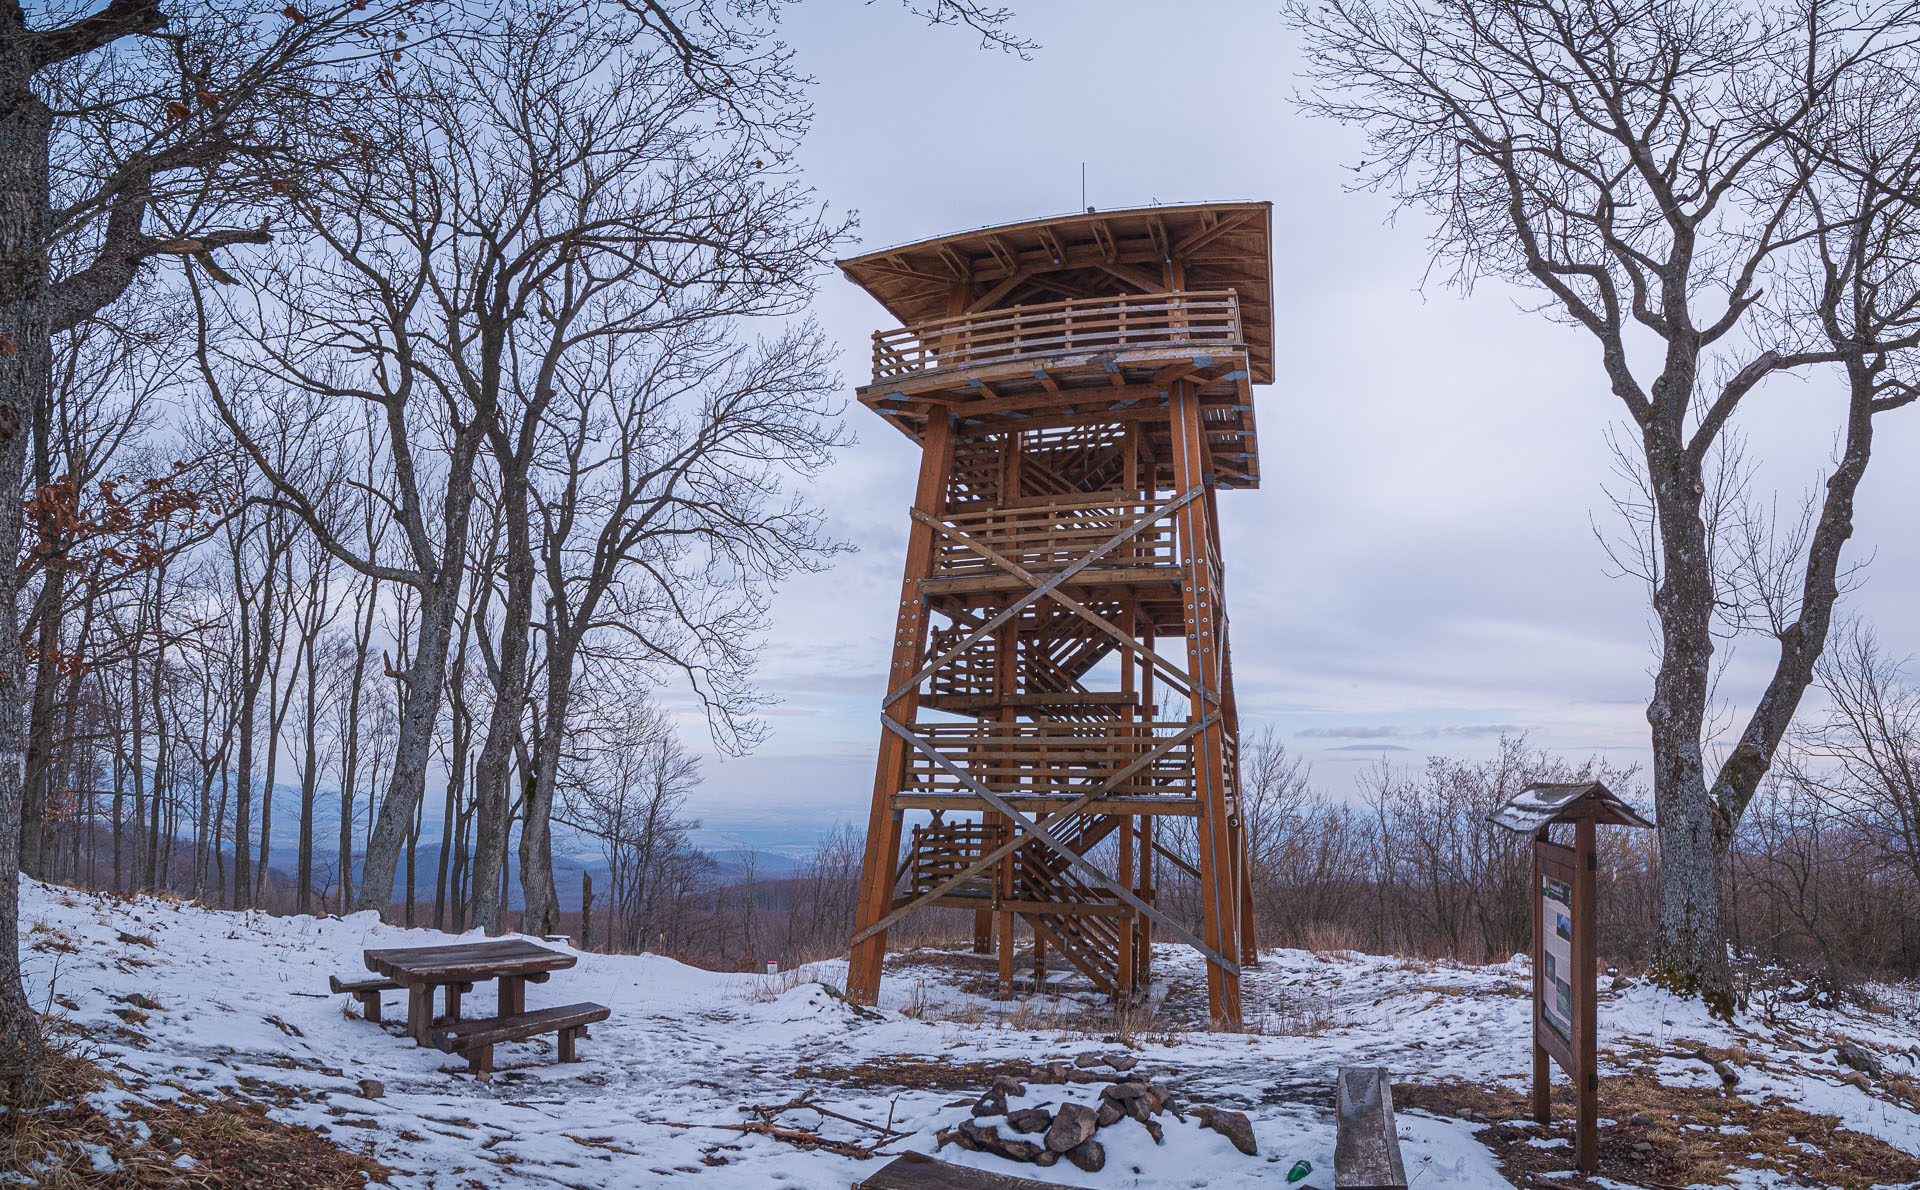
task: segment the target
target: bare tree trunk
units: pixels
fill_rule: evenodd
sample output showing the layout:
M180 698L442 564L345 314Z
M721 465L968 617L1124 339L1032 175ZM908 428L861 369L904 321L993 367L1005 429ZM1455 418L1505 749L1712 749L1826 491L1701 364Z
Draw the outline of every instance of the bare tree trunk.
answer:
M1711 804L1702 744L1713 654L1714 566L1703 515L1699 464L1686 453L1681 423L1694 375L1692 359L1671 361L1655 385L1652 404L1663 411L1644 430L1644 447L1650 468L1652 493L1662 525L1662 581L1653 599L1662 630L1660 661L1647 711L1651 732L1653 780L1661 847L1659 967L1675 991L1700 995L1718 1012L1731 1007L1731 983L1721 902L1722 848Z
M506 782L514 744L520 736L530 684L529 653L535 568L529 522L527 467L531 459L496 442L494 453L501 475L501 510L506 540L502 570L506 590L494 676L494 701L475 774L477 838L476 888L491 887L493 873L504 867L511 821L507 811ZM523 827L520 841L522 890L527 912L524 920L542 926L530 932L546 933L544 918L550 916L549 898L528 882L543 872L548 886L552 885L544 822L535 832ZM498 933L498 904L476 903L476 923ZM540 856L529 865L530 833Z
M254 740L258 717L258 694L265 670L266 624L271 593L250 588L243 573L251 526L236 526L231 546L232 593L236 601L235 620L239 627L238 644L241 689L237 736L237 782L235 810L235 863L232 907L241 910L249 906L252 887L250 859ZM260 622L255 624L253 603L258 602ZM222 807L224 812L226 792L223 775Z
M38 877L45 875L43 852L47 844L45 818L52 777L53 726L59 682L61 607L65 593L65 567L56 559L45 569L35 646L34 677L28 724L24 804L22 810L19 867L27 875Z
M438 581L420 590L420 619L417 647L405 675L391 777L367 845L356 909L374 909L384 917L389 909L401 845L424 792L425 778L442 693L454 606L465 570L460 563L465 542L450 532L451 556L444 560ZM449 482L467 482L464 475Z
M320 709L317 647L322 630L335 613L328 605L330 562L317 550L310 557L304 615L298 617L297 667L305 671L301 722L303 747L301 771L300 814L294 913L310 913L313 877L313 852L318 770L321 762L319 738Z
M272 639L270 650L272 661L266 684L268 699L268 728L262 787L260 842L255 874L254 904L262 904L267 889L271 848L272 806L276 783L278 755L285 718L291 708L299 678L300 655L296 647L293 658L293 670L287 674L284 698L279 695L289 625L293 618L292 602L295 596L290 571L283 575L285 603L270 630Z
M22 527L17 497L26 468L27 428L46 387L49 350L47 318L42 302L49 272L45 245L49 228L49 144L53 115L30 90L30 76L11 47L0 61L5 103L0 105L0 332L10 350L0 352L0 492L8 495L0 505L0 616L0 1075L16 1104L36 1102L40 1096L44 1046L38 1018L22 987L18 942L18 882L13 874L20 863L28 740L26 736L27 665L20 638L17 569ZM17 10L0 18L18 24L22 19Z
M343 725L344 735L342 746L339 827L340 905L343 911L353 901L352 853L354 801L359 769L360 714L365 672L376 614L377 584L370 583L355 626L355 653L349 679L347 711Z

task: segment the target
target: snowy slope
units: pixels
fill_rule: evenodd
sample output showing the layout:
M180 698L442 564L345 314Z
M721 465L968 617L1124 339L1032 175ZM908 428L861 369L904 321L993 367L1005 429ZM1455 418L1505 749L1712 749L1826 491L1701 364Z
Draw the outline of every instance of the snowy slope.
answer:
M450 1058L358 1018L349 998L326 995L328 974L360 975L363 948L431 944L443 936L381 925L371 913L338 919L237 914L148 899L102 898L22 881L23 951L30 993L86 1030L135 1095L158 1101L189 1092L235 1092L272 1103L275 1119L323 1127L341 1145L370 1147L406 1187L691 1185L842 1190L880 1165L705 1126L743 1122L742 1105L786 1102L810 1087L837 1113L915 1131L900 1147L932 1152L935 1132L968 1116L960 1102L984 1089L868 1087L844 1073L877 1064L1016 1064L1116 1048L1116 1041L1048 1024L1079 1007L1068 997L1004 1006L967 993L954 967L916 955L890 972L881 1013L857 1011L833 995L845 968L832 962L776 977L709 973L658 957L581 954L578 966L528 990L529 1008L590 999L614 1012L581 1046L582 1064L554 1065L551 1039L499 1049L500 1075L481 1085ZM1100 1132L1108 1162L1100 1175L1062 1164L1041 1172L947 1146L943 1159L1075 1185L1114 1187L1274 1186L1296 1159L1313 1163L1310 1185L1331 1187L1333 1070L1342 1064L1385 1064L1397 1079L1452 1077L1519 1088L1527 1066L1523 960L1486 969L1274 950L1246 978L1250 1037L1159 1028L1127 1039L1142 1065L1186 1099L1245 1111L1252 1119L1261 1155L1243 1157L1220 1135L1169 1119L1164 1146L1126 1123ZM1909 1152L1920 1151L1920 1116L1841 1082L1833 1057L1784 1047L1753 1068L1740 1093L1777 1091ZM1603 1047L1640 1052L1767 1044L1771 1031L1749 1020L1734 1029L1641 985L1601 1005ZM1400 1121L1409 1170L1421 1188L1506 1186L1469 1122L1404 1111ZM1800 1037L1844 1024L1846 1035L1891 1052L1920 1044L1920 1028L1909 1015L1801 1023ZM1192 953L1170 946L1157 955L1160 994L1187 1003L1204 977ZM1717 1076L1702 1062L1661 1057L1663 1082L1718 1086ZM1092 1100L1088 1087L1036 1086L1016 1106ZM825 1135L856 1139L859 1129L827 1120ZM361 1097L360 1079L384 1083L383 1098ZM490 988L468 1000L474 1013L491 1010ZM129 1011L125 998L137 993L160 1007ZM787 1118L809 1128L823 1123L804 1110ZM403 1015L397 992L387 995L388 1017Z

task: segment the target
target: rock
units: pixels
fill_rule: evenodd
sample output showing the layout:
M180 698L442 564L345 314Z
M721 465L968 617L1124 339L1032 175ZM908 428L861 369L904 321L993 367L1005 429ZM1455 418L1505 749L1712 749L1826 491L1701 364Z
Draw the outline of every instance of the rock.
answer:
M1034 1160L1034 1164L1041 1167L1050 1167L1058 1162L1060 1155L1042 1147L1040 1151Z
M1065 1062L1049 1062L1044 1064L1034 1066L1029 1073L1028 1081L1036 1083L1056 1085L1066 1083L1068 1067Z
M1145 1096L1122 1101L1121 1106L1125 1115L1144 1124L1152 1115L1150 1102Z
M1150 1119L1140 1121L1152 1137L1156 1145L1164 1145L1164 1132L1160 1122Z
M983 1151L999 1141L997 1128L990 1126L983 1127L970 1120L964 1120L957 1126L955 1138L960 1147L973 1151Z
M1121 1102L1142 1097L1148 1094L1148 1085L1135 1081L1122 1081L1110 1084L1101 1091L1101 1099Z
M1650 1126L1653 1122L1653 1118L1651 1114L1644 1112L1634 1113L1630 1121L1633 1125L1645 1127Z
M370 1100L384 1098L384 1086L382 1082L372 1079L360 1079L357 1084L361 1096Z
M1194 1110L1194 1114L1204 1126L1228 1138L1240 1152L1248 1156L1257 1155L1257 1146L1248 1117L1243 1113L1219 1109L1208 1105L1199 1105Z
M1883 1077L1883 1066L1876 1056L1855 1042L1847 1041L1839 1045L1836 1056L1840 1063L1875 1079Z
M1006 1159L1023 1163L1035 1163L1041 1153L1048 1151L1041 1146L1029 1141L1006 1139L1000 1139L988 1150Z
M1088 1069L1094 1066L1103 1064L1105 1060L1104 1056L1096 1052L1090 1051L1078 1054L1074 1060L1074 1066L1083 1069Z
M1172 1102L1173 1094L1169 1088L1159 1084L1146 1084L1146 1097L1153 1113L1157 1114L1169 1108ZM1181 1114L1175 1109L1175 1115Z
M950 1143L958 1144L963 1148L971 1147L961 1140L956 1129L940 1129L935 1133L936 1147L936 1153Z
M1635 1143L1632 1147L1634 1151L1644 1154L1652 1152L1653 1147L1651 1143L1643 1140Z
M1067 1153L1092 1136L1097 1127L1095 1110L1083 1105L1069 1103L1061 1105L1045 1137L1046 1148L1058 1153Z
M1020 1133L1029 1133L1042 1132L1048 1129L1052 1122L1052 1114L1044 1107L1034 1107L1007 1113L1007 1125L1014 1131Z
M1841 1076L1842 1083L1863 1091L1869 1090L1871 1085L1870 1081L1865 1073L1858 1071L1850 1071Z
M1124 1073L1133 1069L1138 1065L1139 1061L1138 1057L1126 1054L1109 1054L1105 1060L1107 1066L1116 1071Z
M976 1118L1006 1115L1008 1110L1004 1095L997 1091L987 1091L975 1101L971 1108L971 1115Z
M1002 1074L994 1076L989 1089L1006 1097L1022 1097L1026 1095L1027 1089L1024 1083L1014 1077Z
M1098 1172L1104 1168L1105 1154L1102 1144L1090 1136L1065 1154L1070 1161L1079 1168L1088 1172Z
M1117 1122L1125 1116L1124 1112L1115 1101L1103 1098L1097 1110L1096 1123L1098 1127L1107 1127Z

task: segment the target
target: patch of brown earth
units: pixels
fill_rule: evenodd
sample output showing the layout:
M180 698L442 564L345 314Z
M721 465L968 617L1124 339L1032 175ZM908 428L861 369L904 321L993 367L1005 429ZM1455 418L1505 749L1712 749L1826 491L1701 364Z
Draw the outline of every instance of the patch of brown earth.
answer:
M1028 1064L1020 1062L981 1062L959 1063L908 1055L895 1055L849 1066L803 1065L794 1070L793 1078L853 1088L899 1088L950 1091L976 1089L990 1083L995 1075L1004 1073L1023 1078L1029 1069Z
M49 1098L41 1105L15 1105L0 1113L0 1170L32 1171L33 1185L50 1190L165 1187L176 1190L359 1190L370 1182L387 1180L393 1172L368 1156L339 1148L313 1129L272 1122L259 1106L231 1098L194 1097L167 1104L130 1104L127 1118L109 1117L92 1104L89 1094L118 1080L87 1058L70 1050L57 1050L43 1067L41 1084ZM104 1152L112 1162L101 1169L95 1155ZM145 1136L132 1124L136 1120L146 1125Z
M1660 1188L1726 1183L1739 1171L1764 1171L1790 1179L1792 1184L1859 1190L1920 1179L1920 1161L1877 1138L1843 1128L1836 1117L1810 1113L1775 1095L1756 1101L1716 1090L1669 1086L1647 1072L1601 1079L1601 1115L1617 1122L1600 1128L1598 1174L1627 1183ZM1493 1153L1504 1175L1517 1187L1568 1186L1565 1171L1572 1167L1574 1098L1571 1087L1553 1088L1554 1125L1546 1130L1532 1123L1528 1097L1507 1088L1446 1082L1394 1084L1395 1108L1424 1110L1436 1115L1485 1122L1475 1137ZM1550 1138L1566 1139L1566 1145L1542 1148L1527 1142Z

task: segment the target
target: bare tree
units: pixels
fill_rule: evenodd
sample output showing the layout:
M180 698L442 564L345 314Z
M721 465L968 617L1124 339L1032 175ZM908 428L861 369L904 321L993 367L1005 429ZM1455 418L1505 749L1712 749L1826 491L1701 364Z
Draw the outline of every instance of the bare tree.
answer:
M300 682L300 789L294 913L310 912L314 877L313 850L319 774L322 761L320 737L322 676L319 652L320 640L339 613L340 605L331 598L336 568L330 555L309 539L300 562L305 575L293 612L296 681ZM289 700L294 696L290 680Z
M647 696L644 689L630 685L614 694L582 739L578 761L569 765L556 818L600 841L610 872L609 906L618 923L606 935L612 948L643 951L651 937L662 891L670 885L673 870L691 860L690 834L699 824L685 815L685 800L700 782L699 759L679 742L671 722Z
M1794 765L1796 782L1815 792L1836 816L1863 839L1878 843L1890 863L1920 890L1920 690L1906 680L1902 662L1887 655L1870 628L1855 624L1843 636L1838 650L1823 657L1818 678L1829 705L1824 717L1804 731L1804 745L1811 763Z
M298 21L268 20L248 5L201 4L169 12L158 0L112 0L104 6L58 4L29 12L17 3L0 4L0 88L7 97L0 120L0 258L10 263L0 273L0 492L17 491L25 471L26 434L47 391L51 338L118 299L144 263L158 256L196 255L205 264L216 247L266 238L258 228L221 226L236 204L269 192L291 165L287 127L335 90L345 58L373 51L349 47L348 32L381 28L391 9L368 13L343 4ZM0 864L11 869L18 846L27 690L12 572L0 572L0 781ZM16 1096L38 1095L39 1027L18 984L15 885L10 878L0 884L0 1076ZM85 245L74 268L54 273L49 251L61 239ZM0 518L0 558L17 555L19 517Z
M480 622L493 699L474 773L476 839L472 888L475 921L499 929L498 890L509 838L508 775L518 760L527 797L520 842L527 930L542 931L554 913L548 822L573 683L587 638L603 629L610 590L645 579L637 557L652 540L658 577L685 586L681 608L628 623L655 638L642 660L683 666L716 712L716 731L735 746L750 697L737 680L763 585L816 552L816 518L804 507L770 503L781 470L820 466L837 437L821 425L825 355L811 327L788 332L758 351L734 345L738 319L796 314L844 225L828 221L785 163L805 118L785 56L753 57L728 80L690 81L686 64L640 22L581 23L530 4L503 9L488 34L426 58L433 82L405 105L419 156L389 223L421 264L412 359L424 385L458 392L459 480L494 506L497 581L480 592L498 611ZM545 577L566 623L546 626L541 719L524 726L536 662L532 629L540 578ZM562 492L557 520L543 515L540 484ZM562 536L543 559L535 537L542 523ZM479 473L468 433L482 439L490 473ZM714 563L671 568L700 554ZM609 533L580 550L583 534ZM719 484L717 466L738 471Z
M1851 531L1854 494L1870 456L1872 417L1910 401L1900 362L1920 340L1910 320L1914 172L1910 149L1920 122L1912 48L1920 12L1913 5L1829 5L1797 0L1739 9L1680 0L1400 0L1379 4L1298 2L1289 12L1305 35L1319 87L1304 99L1307 110L1362 126L1370 139L1361 179L1438 218L1433 249L1464 285L1488 275L1544 290L1544 311L1593 337L1607 384L1626 408L1652 508L1650 569L1661 654L1648 709L1661 846L1660 979L1726 1013L1733 1002L1718 874L1736 822L1770 765L1820 655L1840 581L1840 549ZM1779 660L1724 762L1710 773L1705 752L1718 609L1737 582L1715 567L1705 466L1748 396L1771 375L1833 366L1848 384L1843 446L1803 551L1794 562L1786 616L1767 618Z

